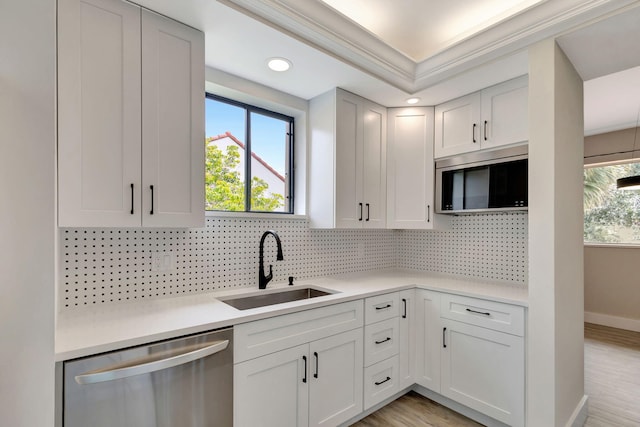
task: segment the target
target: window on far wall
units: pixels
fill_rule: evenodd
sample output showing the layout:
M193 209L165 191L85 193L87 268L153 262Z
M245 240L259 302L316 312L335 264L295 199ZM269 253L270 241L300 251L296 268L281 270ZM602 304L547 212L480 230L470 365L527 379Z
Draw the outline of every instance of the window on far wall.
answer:
M616 180L623 177L640 175L640 162L590 167L584 169L584 243L627 244L640 244L640 190L617 190L616 185Z
M293 213L293 118L284 115L213 95L206 94L206 123L205 206L208 211L264 212Z

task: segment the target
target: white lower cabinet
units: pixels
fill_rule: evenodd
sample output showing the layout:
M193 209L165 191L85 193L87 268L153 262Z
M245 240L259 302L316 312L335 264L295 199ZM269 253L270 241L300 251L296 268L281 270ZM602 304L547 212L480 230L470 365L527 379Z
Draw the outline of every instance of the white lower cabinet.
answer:
M236 326L234 332L234 425L238 427L337 426L349 421L408 387L417 384L475 411L511 426L520 427L525 424L525 310L522 306L423 289L411 289L376 296L361 300L265 319Z
M363 323L364 316L362 300L359 300L265 319L238 325L234 329L234 427L277 427L336 426L363 412Z
M502 303L432 291L416 289L416 335L417 357L415 382L450 399L511 426L524 426L525 399L524 308Z
M362 412L363 380L362 328L353 330L237 364L234 370L234 426L238 427L335 426L357 415Z
M362 329L357 329L310 343L309 388L309 426L334 426L351 418L362 412L363 380L363 346Z
M309 396L309 382L308 373L305 369L305 359L308 366L309 360L309 345L305 344L247 361L234 366L234 426L308 426Z
M440 394L507 424L511 426L524 426L524 339L520 337L448 319L442 319L443 331L443 341L441 363L441 383Z
M415 382L420 385L438 393L440 392L440 372L441 346L440 303L441 294L430 290L415 289L416 333L416 363Z
M367 298L365 302L364 355L364 409L366 410L392 396L400 390L402 381L400 375L400 351L408 348L407 343L401 340L401 313L405 314L405 301L401 300L399 291Z
M399 331L399 369L398 373L400 390L413 385L416 382L414 377L416 362L416 339L415 326L416 322L415 299L416 292L413 288L399 292L400 302Z

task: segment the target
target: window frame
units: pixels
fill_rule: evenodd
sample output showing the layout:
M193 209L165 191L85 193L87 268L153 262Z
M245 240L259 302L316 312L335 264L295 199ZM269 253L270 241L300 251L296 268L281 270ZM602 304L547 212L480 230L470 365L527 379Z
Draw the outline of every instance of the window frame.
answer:
M225 97L209 92L205 92L205 98L231 105L245 110L245 125L244 174L245 178L244 187L244 211L214 210L205 210L205 213L251 214L286 215L294 215L295 189L295 156L295 119L291 116ZM286 132L288 139L285 150L287 158L285 160L287 170L285 172L285 211L264 211L251 209L251 155L252 151L251 146L251 113L256 113L265 116L284 121L288 123L288 128Z
M634 243L625 241L623 242L606 242L588 241L583 239L583 245L586 247L598 247L640 249L640 242ZM615 166L629 164L640 164L640 156L631 158L609 161L592 163L584 164L583 168L588 169L599 168L611 166ZM586 211L583 210L583 231L586 224L586 219L585 221Z

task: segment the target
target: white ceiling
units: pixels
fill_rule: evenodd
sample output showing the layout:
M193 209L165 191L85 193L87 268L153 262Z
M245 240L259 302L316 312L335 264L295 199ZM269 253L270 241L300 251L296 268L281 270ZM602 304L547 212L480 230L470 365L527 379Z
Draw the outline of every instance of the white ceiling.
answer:
M310 99L337 86L359 94L386 106L403 106L409 96L421 97L420 105L432 105L528 73L526 45L551 36L559 36L559 43L583 78L593 80L585 83L585 133L592 133L596 130L612 130L631 123L630 117L637 117L640 106L640 95L630 89L640 88L639 72L618 73L598 80L594 78L640 65L640 0L603 1L599 0L446 0L254 0L138 0L141 5L205 31L206 65L304 99ZM276 56L287 57L294 67L286 73L276 73L266 68L266 59ZM480 14L472 21L464 21L465 12L480 3L493 13ZM358 6L347 11L358 23L336 11L346 5ZM440 32L448 27L456 29L450 33ZM459 22L459 24L437 25L443 22ZM607 21L599 17L612 15Z

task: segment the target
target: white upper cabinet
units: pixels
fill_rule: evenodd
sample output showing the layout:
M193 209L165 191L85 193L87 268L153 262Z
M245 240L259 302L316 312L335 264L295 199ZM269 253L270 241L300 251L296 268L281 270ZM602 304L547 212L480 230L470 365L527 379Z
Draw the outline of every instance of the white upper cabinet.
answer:
M58 179L59 225L65 227L120 227L153 226L194 227L204 225L204 43L202 33L129 3L117 0L60 0L58 14Z
M411 107L407 108L388 108L387 205L387 227L397 229L423 229L446 228L449 222L449 218L434 214L435 203L434 194L435 187L434 182L435 177L433 148L434 134L434 107Z
M353 94L340 89L336 89L312 99L310 106L310 123L311 135L309 163L309 211L312 228L384 228L386 224L386 141L387 129L386 108Z
M523 76L463 97L435 106L435 158L440 158L478 150L519 143L528 142L528 76Z
M205 136L204 113L205 94L204 83L204 40L201 32L146 10L142 11L142 154L143 200L143 226L156 226L195 227L204 225L204 140Z

